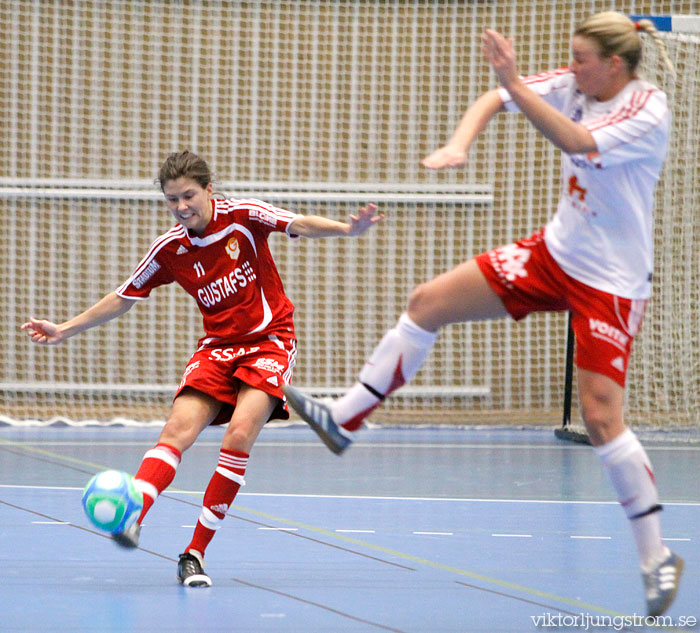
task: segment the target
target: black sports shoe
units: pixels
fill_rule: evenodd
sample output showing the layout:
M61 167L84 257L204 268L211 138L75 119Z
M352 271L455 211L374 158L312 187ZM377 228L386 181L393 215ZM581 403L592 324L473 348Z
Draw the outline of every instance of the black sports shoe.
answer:
M130 526L120 533L113 533L111 536L116 543L122 547L130 549L136 548L138 547L141 525L135 520Z
M317 434L332 452L339 456L353 441L343 434L333 419L329 408L325 403L307 396L295 388L285 384L282 389L290 405L309 425Z
M194 587L208 587L212 585L212 581L208 575L203 572L203 561L201 557L191 552L186 552L179 555L177 575L178 580L183 586Z

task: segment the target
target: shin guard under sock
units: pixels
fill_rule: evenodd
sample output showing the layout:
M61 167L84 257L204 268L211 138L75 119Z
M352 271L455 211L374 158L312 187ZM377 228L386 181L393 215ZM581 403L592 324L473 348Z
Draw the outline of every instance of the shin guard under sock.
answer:
M221 449L219 461L216 470L211 479L205 492L202 509L192 540L185 551L195 550L203 555L209 543L221 525L229 508L241 486L245 485L244 477L249 455L243 452Z
M358 383L353 386L346 395L331 404L331 411L334 421L348 431L355 431L360 428L364 419L391 393L413 378L427 357L437 337L437 333L425 330L412 321L408 315L404 312L394 328L387 333L377 346L361 371Z

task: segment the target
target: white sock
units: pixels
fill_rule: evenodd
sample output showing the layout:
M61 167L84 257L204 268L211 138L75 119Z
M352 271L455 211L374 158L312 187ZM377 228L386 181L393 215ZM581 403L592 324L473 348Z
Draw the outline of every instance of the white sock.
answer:
M375 408L381 403L381 399L368 390L364 385L358 382L354 384L346 394L340 398L333 401L330 405L331 414L333 419L340 427L354 432L360 428L365 417Z
M632 531L637 545L642 568L648 570L669 554L661 539L661 529L659 512L661 508L651 465L646 452L631 429L626 429L623 433L608 443L594 448L604 467L630 522Z
M413 378L425 360L437 337L437 333L427 331L415 324L405 312L400 318L396 326L383 337L360 372L359 380L346 395L332 403L331 412L335 422L353 431L360 427L364 418L389 394Z

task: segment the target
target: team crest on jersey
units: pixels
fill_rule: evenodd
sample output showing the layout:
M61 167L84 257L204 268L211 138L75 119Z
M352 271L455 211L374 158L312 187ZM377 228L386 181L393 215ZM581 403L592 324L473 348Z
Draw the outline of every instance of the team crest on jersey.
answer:
M234 236L228 242L225 249L230 258L234 261L238 259L240 252L238 241Z

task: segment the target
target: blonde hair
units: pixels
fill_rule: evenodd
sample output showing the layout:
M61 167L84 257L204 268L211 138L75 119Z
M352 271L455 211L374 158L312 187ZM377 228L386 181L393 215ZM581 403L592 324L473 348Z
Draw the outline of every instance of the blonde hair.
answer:
M665 42L652 22L645 19L635 22L619 12L605 11L594 15L588 18L577 27L574 34L591 39L596 42L600 49L600 55L606 58L617 54L625 63L630 73L634 74L642 58L642 43L638 33L646 33L653 39L664 63L675 78L675 69L669 57Z

